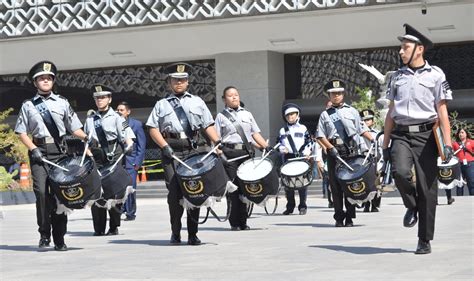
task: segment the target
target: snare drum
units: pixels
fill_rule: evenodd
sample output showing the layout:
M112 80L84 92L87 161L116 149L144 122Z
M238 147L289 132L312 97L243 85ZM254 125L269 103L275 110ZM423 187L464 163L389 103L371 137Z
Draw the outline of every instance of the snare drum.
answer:
M437 161L438 169L438 189L451 189L459 186L463 186L463 182L461 176L461 170L459 160L455 155L448 163L444 164L439 156Z
M68 157L59 161L57 164L69 170L70 171L65 171L56 167L52 167L49 171L49 176L51 183L51 188L60 202L70 209L82 209L91 200L96 200L100 198L101 192L100 188L101 182L95 163L90 157L86 157L82 166L80 167L81 157Z
M312 166L308 161L300 160L296 160L292 161L290 160L282 166L280 170L281 178L282 182L285 187L296 189L303 188L308 186L312 183L313 179Z
M338 181L341 185L344 193L351 204L356 204L360 205L365 202L372 200L377 193L375 185L375 169L372 162L369 158L363 166L362 163L364 162L365 156L357 156L349 157L344 161L355 171L352 171L342 163L338 163L336 167L336 176Z
M256 204L264 203L268 196L274 196L278 194L279 188L279 180L277 170L270 159L266 158L257 166L261 159L261 157L255 157L244 162L237 168L237 176L240 182L239 187L240 187L244 197Z
M189 156L183 161L193 169L191 170L181 164L177 164L176 173L185 201L185 207L188 208L206 206L210 206L215 200L224 196L226 192L228 177L221 160L216 154L210 154L203 162L201 158L208 153L204 152Z
M123 167L119 162L114 168L113 166L115 162L110 164L106 165L99 169L101 176L101 181L102 185L103 195L102 195L105 200L116 199L123 200L126 194L127 186L132 185L132 181L131 177L127 171Z

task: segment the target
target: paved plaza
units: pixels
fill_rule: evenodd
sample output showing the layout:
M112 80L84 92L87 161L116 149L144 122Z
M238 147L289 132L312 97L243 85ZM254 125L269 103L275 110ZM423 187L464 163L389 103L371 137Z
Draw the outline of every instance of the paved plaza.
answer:
M143 280L316 280L473 280L473 209L474 197L456 197L454 205L446 205L445 192L440 192L437 214L435 239L432 243L433 254L427 255L417 255L413 253L417 243L417 228L402 228L402 219L405 209L399 197L386 197L382 199L382 207L379 213L363 213L359 208L354 228L334 228L333 210L327 208L327 200L318 195L311 195L308 199L309 208L307 215L266 215L263 208L256 206L249 222L251 231L231 231L227 222L221 223L211 218L200 227L198 235L204 244L200 246L186 246L187 233L184 228L182 232L183 246L169 246L168 241L170 234L168 208L165 198L138 199L138 215L136 221L123 221L118 236L94 237L90 210L78 210L69 216L68 231L66 242L69 248L68 252L57 252L53 250L41 251L37 248L38 238L34 204L2 206L0 222L0 258L1 280L114 280L118 279ZM217 213L224 215L225 202L216 204ZM281 198L277 213L281 214L284 209L285 198Z

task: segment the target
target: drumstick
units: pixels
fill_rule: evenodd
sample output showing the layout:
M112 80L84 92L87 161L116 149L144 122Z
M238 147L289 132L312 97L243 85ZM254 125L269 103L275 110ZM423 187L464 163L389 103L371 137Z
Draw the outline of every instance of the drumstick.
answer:
M352 171L354 171L354 169L347 163L339 156L337 156L337 159L342 163L348 168Z
M193 170L192 168L176 156L174 155L172 156L173 158L174 159L187 168L191 170Z
M124 157L125 153L122 153L118 159L116 161L111 167L110 170L112 171L114 170L116 166L123 157Z
M374 145L373 143L372 143L363 162L362 165L363 166L364 166L369 157Z
M260 159L258 163L254 166L254 168L258 167L267 157L270 153L272 151L281 145L279 144L281 143L277 143L274 147L272 147L268 153Z
M44 158L42 158L42 161L46 163L56 167L67 172L69 172L69 169L62 167Z
M454 152L453 155L454 155L461 151L463 149L461 148L460 148Z
M229 160L227 160L227 162L231 162L239 160L244 158L249 157L249 154L244 155L239 157L233 158Z
M215 147L204 156L200 159L200 161L204 161L208 156L217 150L219 146L217 144ZM230 137L230 135L223 140L221 141L223 142L227 141Z
M92 131L93 133L92 129L89 133L88 137L88 141L86 143L83 154L80 164L80 167L82 167L84 162L87 150L89 145L89 141L92 136Z
M288 159L288 161L301 160L308 158L305 156L301 156L303 157L299 157ZM315 158L318 156L314 155L312 156L307 156L310 158Z
M269 143L269 139L266 140L267 145L267 147ZM265 155L265 150L262 155L263 158Z

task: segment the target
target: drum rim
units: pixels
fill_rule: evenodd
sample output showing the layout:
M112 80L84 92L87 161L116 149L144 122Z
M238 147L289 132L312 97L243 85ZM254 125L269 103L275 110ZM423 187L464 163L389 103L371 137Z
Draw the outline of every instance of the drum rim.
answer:
M179 162L176 166L175 170L176 174L180 176L181 177L194 177L202 175L212 170L212 169L207 171L204 173L197 174L193 175L185 175L187 176L181 175L178 171L179 169L177 168L182 167L185 169L188 169L185 167L180 163ZM193 157L200 155L205 155L209 152L195 152L197 153L193 153L185 157L182 161L185 162L190 158ZM215 157L217 161L221 161L220 157L212 153L208 156L207 160L210 157Z
M369 158L365 167L364 165L364 169L366 169L366 170L361 176L349 179L341 179L338 175L341 168L342 167L347 168L345 169L349 170L344 164L340 163L339 162L336 166L335 173L337 180L346 181L353 181L364 176L368 172L371 170L371 165L373 161L369 156ZM365 159L365 156L361 155L357 155L353 156L350 156L343 160L350 164L351 160L356 158Z
M59 170L59 168L57 167L52 167L48 173L48 177L51 181L52 183L57 184L59 188L61 188L60 186L78 182L77 174L73 176L75 176L74 180L66 181L56 181L50 174L54 171ZM95 163L90 157L85 157L84 161L84 165L86 162L92 162L92 164L90 168L86 170L84 174L79 177L82 180L88 177L92 174L94 170L98 171L97 165ZM78 156L69 156L61 158L57 162L58 166L60 162L70 158L81 158Z

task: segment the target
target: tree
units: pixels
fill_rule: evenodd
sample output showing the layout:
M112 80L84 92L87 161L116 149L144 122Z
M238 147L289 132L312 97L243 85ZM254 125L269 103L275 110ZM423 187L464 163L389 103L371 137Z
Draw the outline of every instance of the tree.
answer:
M375 114L374 119L375 127L379 129L383 126L383 121L380 115L379 109L376 106L376 99L374 95L372 95L372 91L368 87L364 88L356 87L356 92L359 96L360 97L359 101L353 102L351 105L359 111L359 112L365 109L369 109L373 110Z
M8 124L4 123L4 121L13 110L13 108L10 108L5 111L0 112L0 153L1 153L9 157L13 158L15 162L19 163L24 162L28 162L28 151L26 147L22 144L18 137Z

